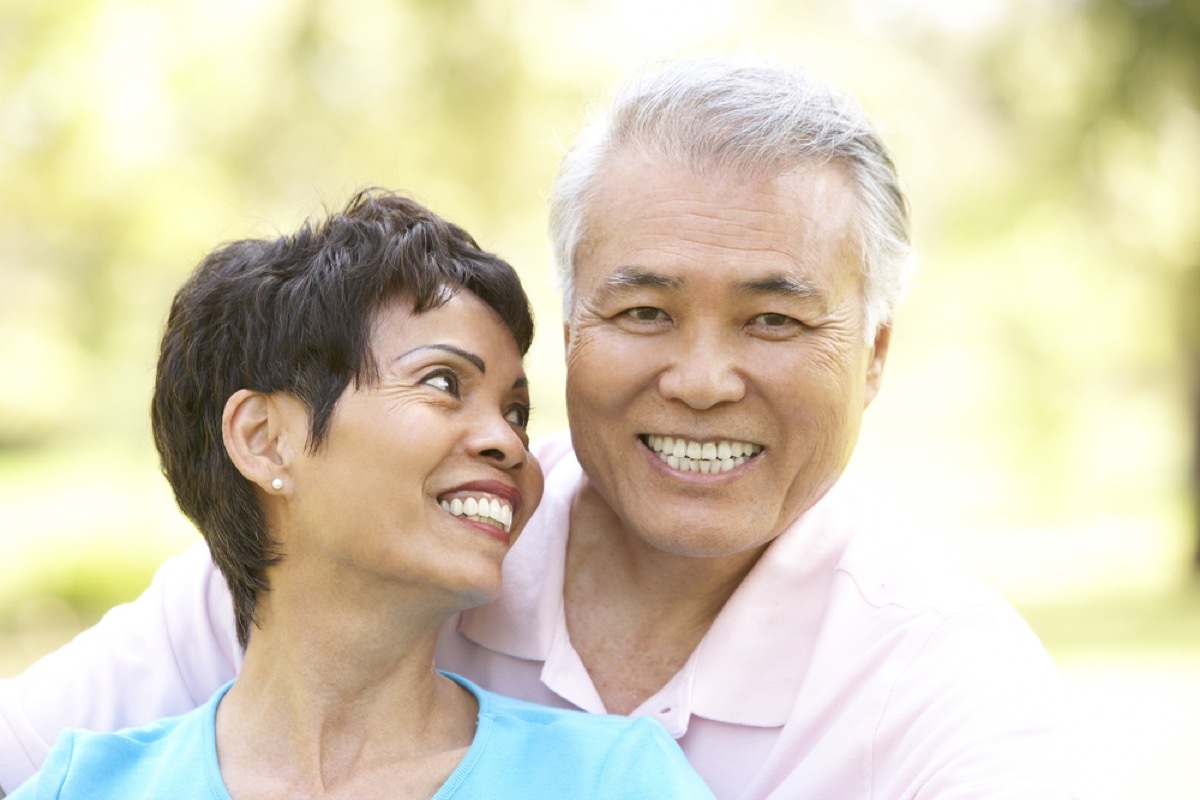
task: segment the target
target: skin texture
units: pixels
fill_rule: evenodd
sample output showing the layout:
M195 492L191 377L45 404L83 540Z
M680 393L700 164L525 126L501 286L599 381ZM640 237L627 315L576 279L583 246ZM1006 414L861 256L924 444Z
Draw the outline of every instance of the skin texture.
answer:
M763 549L832 486L850 460L864 409L877 392L888 345L888 329L869 339L864 328L863 283L856 244L849 232L856 203L850 183L839 164L813 165L773 177L694 172L632 151L612 155L597 180L576 262L577 301L566 327L567 403L575 449L588 479L573 507L568 563L568 619L572 637L610 710L629 711L676 672ZM643 435L659 434L706 442L737 440L762 446L762 453L729 472L707 475L674 471L645 446ZM645 674L627 668L634 653Z
M349 386L337 404L328 438L316 452L307 448L308 415L293 397L242 391L229 398L223 428L227 448L242 473L256 485L284 559L267 573L270 589L259 598L261 627L252 629L242 673L217 710L217 743L223 776L234 797L430 797L460 761L474 735L477 704L469 693L433 670L433 652L438 629L451 613L492 599L499 590L502 561L511 539L491 525L450 515L439 502L449 496L487 492L513 501L513 538L540 501L543 475L527 448L528 395L517 346L497 315L475 296L462 290L444 306L414 316L403 302L385 306L375 321L371 347L380 369L377 383Z

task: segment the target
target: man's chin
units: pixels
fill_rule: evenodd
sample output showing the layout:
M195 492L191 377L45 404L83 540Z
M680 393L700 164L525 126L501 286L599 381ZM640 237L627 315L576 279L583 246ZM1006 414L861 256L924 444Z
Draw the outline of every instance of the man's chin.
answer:
M662 552L682 557L700 559L722 559L758 551L765 547L774 537L760 528L752 529L744 525L714 524L711 520L704 524L682 525L677 524L667 528L652 526L639 532L644 543Z

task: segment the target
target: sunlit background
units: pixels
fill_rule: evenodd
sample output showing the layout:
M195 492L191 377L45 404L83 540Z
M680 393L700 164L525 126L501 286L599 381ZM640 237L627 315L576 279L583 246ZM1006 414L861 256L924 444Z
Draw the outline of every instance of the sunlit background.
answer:
M884 391L869 411L852 472L1011 599L1039 632L1063 669L1075 714L1077 766L1089 798L1200 797L1200 593L1196 576L1195 461L1200 395L1200 4L1181 0L861 0L823 3L798 0L261 0L0 0L0 676L11 675L146 586L157 563L198 539L176 511L150 444L147 410L157 339L170 297L195 262L218 241L285 231L369 184L397 188L453 219L518 266L535 301L541 332L528 360L535 391L535 433L564 427L560 314L544 232L544 200L562 149L614 79L652 60L711 51L769 54L804 64L859 96L894 148L912 203L922 275L897 320Z

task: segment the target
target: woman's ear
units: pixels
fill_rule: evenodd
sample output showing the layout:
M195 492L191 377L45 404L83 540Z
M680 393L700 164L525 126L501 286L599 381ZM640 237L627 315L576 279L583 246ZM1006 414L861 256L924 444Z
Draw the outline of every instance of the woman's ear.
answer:
M244 477L268 493L281 493L287 485L290 449L287 440L287 426L280 409L269 394L242 389L230 396L226 402L222 420L222 432L224 445L235 466Z

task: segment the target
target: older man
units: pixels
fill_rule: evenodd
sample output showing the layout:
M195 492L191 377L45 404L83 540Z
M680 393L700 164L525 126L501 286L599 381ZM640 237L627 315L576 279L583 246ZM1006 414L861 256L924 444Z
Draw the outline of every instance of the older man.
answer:
M438 663L497 691L552 705L657 717L678 740L694 765L720 798L1070 798L1060 747L1056 672L1035 636L1003 601L927 556L870 517L838 481L854 448L863 411L877 393L889 345L891 314L910 264L906 208L890 157L855 102L800 71L771 63L689 60L626 84L608 115L585 130L565 160L551 199L551 233L563 278L569 431L534 446L546 471L545 501L507 561L504 592L496 603L464 613L441 637ZM191 708L236 672L240 659L224 587L201 551L167 562L146 594L0 690L0 785L22 781L63 726L116 727Z

